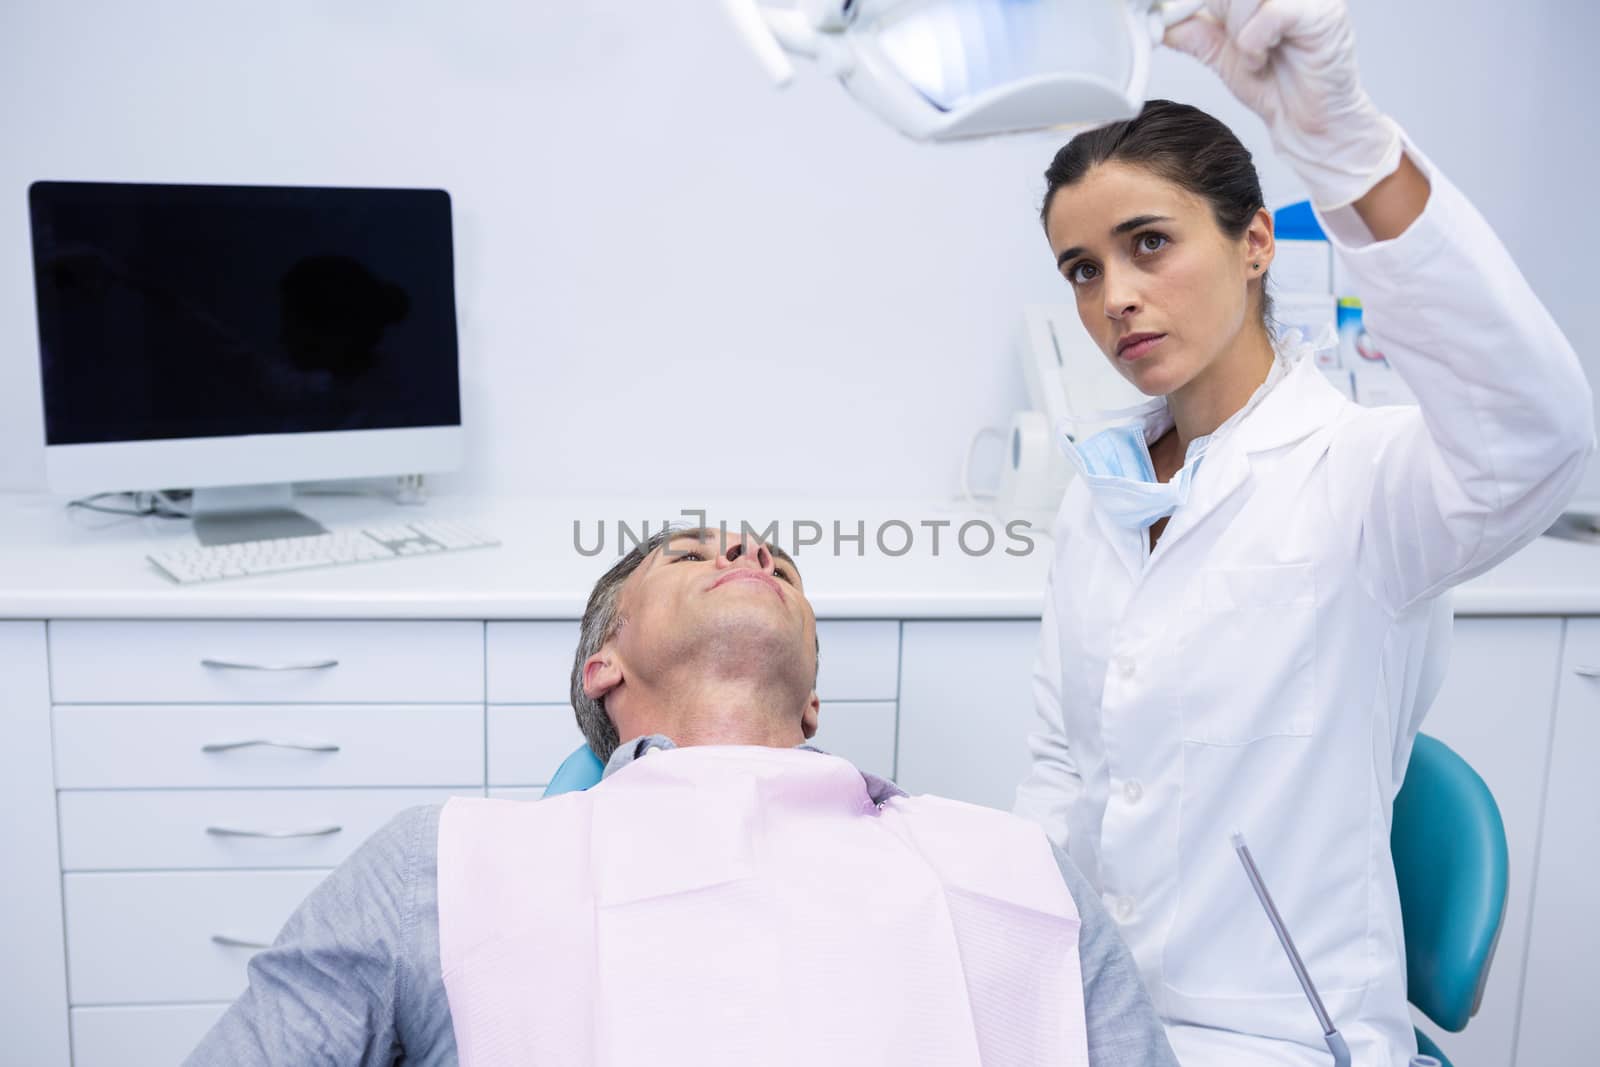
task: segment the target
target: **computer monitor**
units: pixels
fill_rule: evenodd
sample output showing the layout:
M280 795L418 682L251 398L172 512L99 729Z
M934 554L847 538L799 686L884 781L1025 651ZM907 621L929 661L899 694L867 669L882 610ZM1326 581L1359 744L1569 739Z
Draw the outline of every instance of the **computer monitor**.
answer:
M289 482L450 470L460 465L462 441L450 199L442 190L51 182L32 184L30 197L48 483L58 493L190 488L202 541L221 541L313 531L289 517L247 513L286 510Z

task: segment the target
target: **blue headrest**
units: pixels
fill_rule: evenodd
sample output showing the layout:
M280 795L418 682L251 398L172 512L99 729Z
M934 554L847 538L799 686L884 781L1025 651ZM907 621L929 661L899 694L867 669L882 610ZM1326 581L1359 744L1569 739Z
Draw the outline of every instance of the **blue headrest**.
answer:
M1391 842L1402 912L1408 975L1408 999L1438 1025L1453 1032L1463 1029L1478 1006L1505 914L1508 880L1508 854L1504 826L1492 793L1472 768L1445 744L1425 735L1418 735L1402 787L1395 798Z
M586 790L600 781L605 767L585 743L569 755L555 772L544 794L546 798L569 792Z

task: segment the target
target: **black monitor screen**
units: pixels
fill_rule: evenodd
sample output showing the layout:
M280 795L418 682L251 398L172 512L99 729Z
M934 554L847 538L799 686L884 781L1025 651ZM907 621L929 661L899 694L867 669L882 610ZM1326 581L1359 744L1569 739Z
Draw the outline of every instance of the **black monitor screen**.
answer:
M282 433L457 426L460 416L450 200L439 190L255 187L39 182L29 189L47 445L57 445Z

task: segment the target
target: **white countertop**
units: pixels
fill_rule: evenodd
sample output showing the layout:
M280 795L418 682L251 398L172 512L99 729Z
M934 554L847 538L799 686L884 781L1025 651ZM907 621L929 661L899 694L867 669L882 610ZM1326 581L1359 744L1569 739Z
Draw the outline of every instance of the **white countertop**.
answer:
M145 559L145 553L194 542L187 521L118 517L68 509L62 497L0 493L0 618L371 618L548 619L578 617L594 581L619 553L617 522L658 530L663 520L685 523L684 508L705 508L711 520L750 521L758 530L777 520L779 543L793 551L796 521L813 521L822 527L822 544L799 549L796 557L816 613L821 618L1037 618L1052 542L1038 535L1031 553L1007 555L1022 546L995 517L946 501L720 501L690 494L672 500L435 498L422 507L402 507L372 496L309 496L296 501L300 509L331 526L379 525L419 516L470 520L504 542L495 548L177 587ZM1461 587L1456 597L1458 615L1600 615L1600 546L1541 538L1493 571ZM847 534L864 527L862 555L850 541L834 554L834 522ZM969 528L966 553L957 545L957 530L969 521L986 523L996 539L987 553L983 526ZM911 528L911 551L890 557L875 542L881 528L889 551L901 549L907 530L883 525L896 520ZM574 522L584 549L594 550L604 520L605 551L586 556L574 545ZM941 523L938 552L933 554L933 524Z

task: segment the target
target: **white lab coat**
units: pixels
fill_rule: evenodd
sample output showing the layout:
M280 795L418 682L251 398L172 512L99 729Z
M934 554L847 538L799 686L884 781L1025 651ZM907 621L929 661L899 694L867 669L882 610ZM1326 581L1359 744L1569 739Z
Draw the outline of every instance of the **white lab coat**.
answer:
M1401 919L1389 844L1391 809L1419 724L1439 685L1451 625L1445 593L1538 536L1572 496L1595 445L1591 393L1572 349L1481 215L1407 139L1406 151L1432 182L1426 210L1400 237L1376 243L1350 207L1319 216L1364 301L1364 318L1379 347L1419 398L1420 408L1363 409L1345 399L1306 358L1213 440L1183 504L1150 554L1146 532L1121 529L1097 513L1081 480L1071 485L1054 526L1055 549L1034 683L1038 714L1030 771L1015 806L1068 848L1119 922L1184 1066L1330 1062L1318 1026L1230 845L1230 832L1242 831L1356 1064L1401 1064L1416 1049L1407 1013ZM1516 708L1506 708L1505 729L1520 729Z

